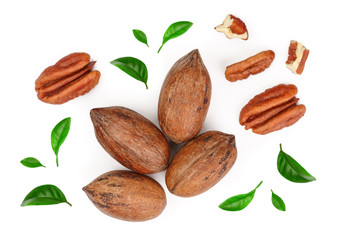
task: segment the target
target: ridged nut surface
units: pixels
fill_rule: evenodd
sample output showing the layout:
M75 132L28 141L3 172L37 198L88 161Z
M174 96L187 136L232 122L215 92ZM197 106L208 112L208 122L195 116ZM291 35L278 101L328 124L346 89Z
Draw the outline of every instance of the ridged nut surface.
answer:
M161 214L166 205L166 196L164 190L158 182L147 176L134 172L122 170L118 170L108 172L99 176L82 189L86 194L94 205L102 212L107 215L119 219L129 221L144 221L152 219Z
M110 155L124 166L134 171L145 174L157 173L165 170L169 163L170 155L170 150L168 141L162 132L149 120L140 114L134 111L124 107L115 106L115 107L96 108L91 110L90 114L94 127L96 138L101 145Z
M202 60L198 50L194 50L189 53L177 61L169 71L163 83L159 97L158 108L158 118L160 127L166 136L168 136L173 142L180 143L186 142L194 137L200 132L206 117L210 102L211 94L211 82L209 74Z
M235 140L235 135L227 134L217 131L210 131L202 134L187 143L177 152L167 170L165 179L167 187L172 194L183 197L191 197L205 192L219 182L229 171L235 162L237 155L237 150Z

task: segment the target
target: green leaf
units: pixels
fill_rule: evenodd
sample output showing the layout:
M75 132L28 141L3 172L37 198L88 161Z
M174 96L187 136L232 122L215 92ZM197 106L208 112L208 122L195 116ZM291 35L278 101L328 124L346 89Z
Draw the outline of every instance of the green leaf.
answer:
M300 183L305 183L309 182L314 181L317 179L310 174L295 160L289 155L282 151L282 146L280 143L280 151L278 156L277 165L278 170L281 175L288 180L293 182Z
M185 33L193 24L192 22L184 21L178 21L180 22L176 22L170 25L164 34L162 44L159 49L158 52L159 53L165 43L171 39L178 37Z
M40 163L40 161L35 158L31 157L27 157L29 158L25 158L19 162L21 163L21 164L25 166L30 168L45 167L45 166Z
M66 203L72 206L67 200L65 196L61 190L57 187L53 185L44 185L37 187L30 192L25 198L21 204L21 206L40 205L50 205L62 203Z
M148 73L146 65L140 60L136 58L130 57L122 57L111 61L111 65L112 64L120 69L132 77L144 83L146 87L147 90L148 88L147 83L148 77Z
M149 46L147 42L147 38L146 34L142 31L137 29L133 29L133 34L136 39L141 42L145 44L149 47Z
M70 118L66 118L59 122L53 129L51 135L51 142L52 148L56 156L56 162L57 166L59 166L58 161L58 154L60 146L62 145L66 138L70 130L71 118L69 117Z
M254 197L256 190L262 183L264 181L261 181L256 188L248 193L244 194L236 195L232 197L229 198L219 205L219 208L229 211L239 211L243 209L248 206Z
M272 194L272 203L274 207L281 211L286 211L286 207L284 201L277 195L271 190Z

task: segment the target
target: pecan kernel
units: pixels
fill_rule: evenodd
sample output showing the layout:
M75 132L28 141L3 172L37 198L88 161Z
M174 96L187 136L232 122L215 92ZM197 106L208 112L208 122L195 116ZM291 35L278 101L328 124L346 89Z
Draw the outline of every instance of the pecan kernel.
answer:
M269 89L262 93L255 96L254 98L250 100L248 104L244 106L240 113L239 121L241 125L245 125L245 129L247 130L251 128L254 133L261 134L266 134L292 125L300 119L305 113L306 109L304 105L296 105L299 99L295 97L297 90L296 86L292 84L288 85L281 84Z
M100 71L92 71L95 61L90 62L90 55L86 53L73 53L59 60L56 64L45 69L38 78L35 83L35 89L37 92L38 99L46 103L57 104L61 104L66 102L81 95L84 95L97 85L100 77Z
M305 48L302 44L296 41L292 40L290 43L289 47L288 54L289 55L287 60L286 63L287 68L296 74L302 74L303 71L305 66L305 63L307 59L309 54L309 50Z
M225 75L226 79L232 82L236 81L237 80L242 80L247 78L251 75L254 75L264 71L264 70L270 66L275 57L275 53L271 50L266 50L268 51L263 51L257 54L237 63L227 66L225 71Z
M219 32L223 32L229 39L235 38L239 38L245 40L249 39L248 38L248 32L245 23L240 19L230 14L226 16L226 17L222 24L216 27L215 26L215 30Z

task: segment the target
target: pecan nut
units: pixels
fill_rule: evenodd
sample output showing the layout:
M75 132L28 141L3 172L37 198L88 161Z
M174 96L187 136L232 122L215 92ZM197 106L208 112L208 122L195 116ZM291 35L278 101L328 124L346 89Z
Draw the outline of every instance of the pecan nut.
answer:
M275 57L275 53L270 50L266 50L268 51L263 51L242 61L239 62L226 67L225 75L226 79L232 82L236 81L237 80L242 80L247 78L251 75L257 74L264 71L264 70L270 66Z
M216 31L221 32L225 34L227 38L231 39L234 38L239 38L245 40L249 39L248 38L248 31L246 26L244 22L240 19L230 14L226 16L226 17L222 24L216 27L215 28Z
M307 60L309 54L309 50L305 48L302 44L296 41L292 40L290 43L289 47L288 54L289 55L287 60L286 63L287 68L293 72L293 73L301 75L304 69L306 60Z
M297 87L293 84L288 85L281 84L269 89L264 92L257 95L244 106L240 113L239 121L241 125L245 125L245 129L247 130L251 128L254 133L263 135L292 125L298 121L305 113L306 109L304 105L296 105L299 99L294 96L297 94Z
M35 89L37 93L38 99L44 102L54 104L61 104L87 93L98 84L100 76L100 72L96 70L92 70L95 64L95 60L90 62L90 55L86 53L72 53L59 60L55 65L47 67L36 80L35 85Z

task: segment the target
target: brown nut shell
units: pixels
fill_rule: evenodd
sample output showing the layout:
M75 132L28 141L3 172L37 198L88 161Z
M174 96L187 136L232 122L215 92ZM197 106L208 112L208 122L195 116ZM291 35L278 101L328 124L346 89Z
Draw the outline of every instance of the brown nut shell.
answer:
M237 155L237 151L235 141L235 136L216 131L210 131L202 134L185 144L174 157L167 170L165 179L167 187L172 194L183 197L191 197L203 193L212 187L222 179L229 171L235 162Z
M61 104L87 93L97 85L101 74L97 71L92 70L95 64L95 61L90 62L90 55L86 53L72 53L61 59L54 65L45 69L37 79L35 83L35 89L37 92L38 99L46 103L57 104Z
M166 136L168 136L173 142L180 143L186 142L194 137L200 132L206 117L210 102L211 94L211 82L209 74L202 60L198 50L197 49L192 51L177 61L169 71L163 83L159 97L158 108L158 118L160 127Z
M83 189L91 201L102 213L115 218L128 221L144 221L152 219L161 214L166 205L166 196L164 190L158 182L147 176L134 172L122 170L108 172L99 176L86 186Z
M264 92L257 95L244 106L240 113L239 121L241 125L245 125L245 130L252 129L254 133L261 134L263 135L292 125L298 121L305 113L306 109L304 105L296 105L299 99L294 96L297 94L297 86L290 84L289 85L281 84L269 89Z
M232 82L239 80L247 79L250 75L254 75L264 71L264 70L270 66L275 57L275 53L271 50L267 50L259 53L244 60L226 67L225 74L226 79Z
M161 131L149 120L140 114L134 111L124 107L108 107L104 108L96 108L91 110L90 114L94 127L96 137L101 145L110 155L124 166L134 171L145 174L149 174L164 171L168 165L170 157L170 150L168 141Z

